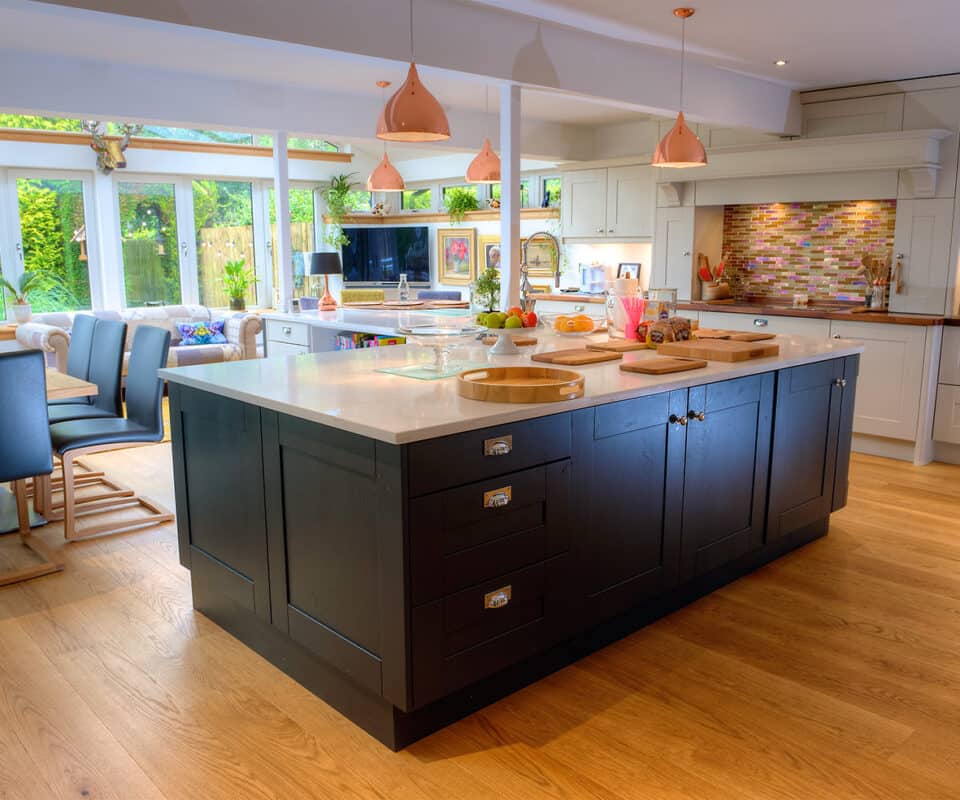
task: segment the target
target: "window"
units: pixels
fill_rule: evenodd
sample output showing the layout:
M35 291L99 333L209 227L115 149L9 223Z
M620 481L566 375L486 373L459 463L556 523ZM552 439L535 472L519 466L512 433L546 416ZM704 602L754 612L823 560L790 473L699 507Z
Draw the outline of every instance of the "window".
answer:
M459 184L455 185L444 186L442 190L442 197L445 202L448 194L455 190L460 190L475 197L479 202L479 190L477 184Z
M194 218L196 241L199 299L200 304L215 307L227 307L229 299L222 285L222 272L226 263L243 260L248 269L255 269L252 188L251 182L235 181L195 180L193 184ZM257 304L257 285L253 284L245 299L250 303Z
M127 307L177 304L181 302L179 241L177 231L175 188L174 183L144 183L120 182L118 187L125 297Z
M542 200L541 205L545 208L560 207L562 179L559 177L549 177L542 180Z
M373 206L372 193L368 191L355 191L350 193L351 204L354 211L363 212L368 212L372 210Z
M315 216L314 193L311 188L293 188L289 189L291 248L294 265L294 282L296 288L302 288L304 283L305 266L303 253L313 252L316 246L315 231ZM276 290L279 285L275 188L269 188L270 237L269 241L271 253L273 281L273 285Z
M310 150L328 152L340 152L340 146L323 139L306 137L288 136L288 148L295 149ZM269 147L273 147L273 137L268 135L257 135L255 138L255 143L260 146Z
M528 208L530 205L530 198L529 193L530 183L529 179L522 179L520 190L521 208ZM490 195L492 199L500 200L502 195L502 188L500 183L490 185Z
M33 311L38 312L91 309L91 295L86 244L87 240L82 180L76 179L43 179L24 177L16 180L24 270L38 273L46 279L47 287L41 292L36 292L32 299Z
M0 128L4 128L24 130L47 130L73 132L82 132L80 119L65 119L49 117L7 114L0 114Z
M432 190L428 188L420 189L406 190L402 192L401 201L401 209L418 211L423 210L430 210L433 208L432 197Z

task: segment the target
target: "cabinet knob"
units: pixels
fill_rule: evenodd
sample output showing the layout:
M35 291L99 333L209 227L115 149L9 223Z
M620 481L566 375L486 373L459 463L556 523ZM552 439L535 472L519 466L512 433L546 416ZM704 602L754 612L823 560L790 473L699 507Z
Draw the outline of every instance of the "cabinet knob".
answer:
M484 594L484 609L494 609L501 608L509 604L512 598L512 585L508 585Z
M832 336L833 339L840 339L842 338L840 334L838 333L834 334Z
M705 420L705 412L703 411L698 412L691 409L687 413L688 418L695 419L701 422Z
M840 377L834 380L834 385L839 388L843 388L847 386L847 379Z
M603 229L602 227L598 227L596 230L597 233L603 233Z
M615 231L615 229L614 228L610 228L606 231L609 233L614 233Z
M292 328L288 326L284 326L281 330L282 330L283 334L288 336L292 334Z
M484 456L501 456L511 454L513 446L512 435L505 436L484 440Z
M682 426L686 426L688 422L688 418L685 416L678 417L676 414L671 414L669 421L672 424L676 424Z
M485 508L501 508L506 506L511 502L512 496L512 486L508 486L486 492L483 494L483 504Z
M689 257L691 254L691 252L689 251L683 251L682 254L683 257Z

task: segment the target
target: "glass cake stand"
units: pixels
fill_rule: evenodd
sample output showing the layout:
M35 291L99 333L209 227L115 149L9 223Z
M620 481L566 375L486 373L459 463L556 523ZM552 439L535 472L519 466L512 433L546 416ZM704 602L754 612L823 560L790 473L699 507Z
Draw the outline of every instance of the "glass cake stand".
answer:
M461 371L462 365L451 365L449 356L453 349L466 343L486 330L476 325L457 327L427 326L400 327L398 331L408 342L433 350L434 360L432 364L419 365L420 369L437 373L437 377L448 377Z

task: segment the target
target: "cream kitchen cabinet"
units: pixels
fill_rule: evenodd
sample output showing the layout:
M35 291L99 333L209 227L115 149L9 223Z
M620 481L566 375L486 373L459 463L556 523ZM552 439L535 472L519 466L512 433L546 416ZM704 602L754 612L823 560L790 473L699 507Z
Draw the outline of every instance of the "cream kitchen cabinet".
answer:
M960 386L941 384L938 388L934 427L934 441L960 445Z
M854 432L902 440L915 441L918 436L918 428L924 380L924 362L928 327L922 326L857 322L832 321L831 332L834 337L862 341L865 349L861 357L854 420Z
M700 327L776 334L781 335L795 335L826 338L830 335L830 320L770 315L758 315L723 312L703 311L700 316Z
M960 386L960 327L947 326L944 330L940 364L939 383Z
M563 174L562 198L562 227L564 238L651 239L654 233L655 185L652 167L646 165L568 171Z
M891 288L890 309L895 312L944 314L947 309L948 284L951 266L951 253L954 199L908 199L898 201L897 206L894 251L894 282ZM896 276L902 274L902 291L896 290Z
M654 239L651 287L658 288L677 288L679 301L691 301L694 278L694 235L695 207L657 208L656 213L656 231Z

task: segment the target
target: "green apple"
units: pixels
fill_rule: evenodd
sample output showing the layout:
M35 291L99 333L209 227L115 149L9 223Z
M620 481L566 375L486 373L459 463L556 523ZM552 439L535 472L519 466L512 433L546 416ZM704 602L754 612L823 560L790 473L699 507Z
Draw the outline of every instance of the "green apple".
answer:
M516 316L509 316L504 323L504 328L513 329L522 328L523 326L522 320Z
M486 327L496 329L504 327L505 320L501 318L500 314L496 313L489 313L486 318Z

